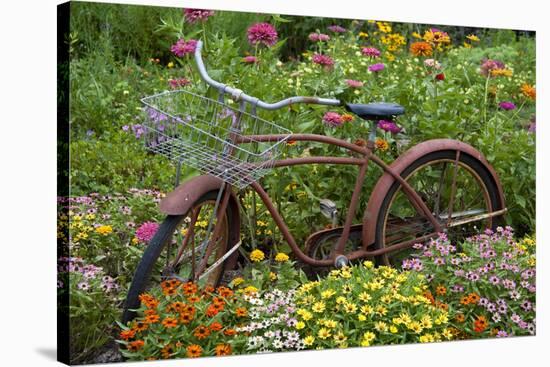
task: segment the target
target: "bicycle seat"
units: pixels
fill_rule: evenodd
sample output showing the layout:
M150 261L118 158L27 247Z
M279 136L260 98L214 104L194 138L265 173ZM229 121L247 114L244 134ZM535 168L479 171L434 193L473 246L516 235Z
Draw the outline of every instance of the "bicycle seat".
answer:
M398 115L402 115L405 111L404 107L398 104L394 103L376 102L378 103L360 104L352 104L346 103L345 106L347 110L355 114L361 118L367 120L374 120L387 119Z

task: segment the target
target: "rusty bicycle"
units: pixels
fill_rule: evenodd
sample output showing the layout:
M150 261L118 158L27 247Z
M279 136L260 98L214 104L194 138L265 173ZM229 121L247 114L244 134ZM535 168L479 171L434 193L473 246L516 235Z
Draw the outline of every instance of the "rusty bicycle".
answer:
M238 192L248 186L258 195L297 259L313 267L341 267L356 259L374 258L379 264L398 265L405 251L416 243L426 241L445 231L450 237L463 236L495 225L507 211L502 188L497 174L481 153L468 144L450 139L429 140L412 147L389 165L375 154L375 142L378 120L393 118L404 113L404 107L393 103L350 104L336 99L309 97L291 97L275 103L267 103L240 90L213 80L207 73L201 54L202 44L199 40L194 55L198 70L203 80L220 93L217 101L182 90L164 92L142 99L148 116L144 124L147 149L165 156L178 163L178 178L182 163L203 173L178 186L161 201L159 210L167 216L148 245L137 268L125 303L123 321L131 320L139 303L139 296L152 280L177 279L181 281L200 281L212 285L218 284L224 271L236 266L241 237L241 205ZM304 247L299 245L259 180L276 168L311 164L352 165L359 169L343 225L315 232L309 236ZM258 116L257 109L274 110L297 103L342 106L370 124L367 142L364 146L324 135L294 133ZM281 147L288 142L315 142L338 147L354 154L345 156L312 156L281 159ZM380 167L384 172L372 190L361 223L353 223L370 161ZM333 217L336 209L330 199L320 202L324 213ZM224 102L227 94L238 104L236 108Z

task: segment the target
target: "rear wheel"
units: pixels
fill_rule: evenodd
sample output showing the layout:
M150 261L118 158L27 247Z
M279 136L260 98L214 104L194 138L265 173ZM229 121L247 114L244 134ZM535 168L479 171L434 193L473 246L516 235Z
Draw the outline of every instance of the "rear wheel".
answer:
M217 286L223 274L226 261L209 271L209 268L225 254L229 247L229 230L232 226L235 217L229 204L221 221L221 228L219 235L211 245L213 247L202 272L198 272L199 266L205 255L217 222L216 216L212 216L219 191L212 191L205 194L194 203L188 213L184 215L167 216L148 245L137 268L128 293L122 318L125 323L134 318L136 314L132 311L140 306L139 295L165 280L176 279L183 282L188 281L196 281L201 285ZM208 231L209 223L211 217L210 231Z
M415 161L400 174L412 188L417 192L453 243L486 229L496 227L498 218L483 215L502 209L498 189L491 174L481 162L473 157L462 153L456 165L456 151L449 150L429 153ZM401 243L425 237L436 232L433 224L415 208L404 191L402 185L396 181L390 188L383 201L377 220L375 249L390 248ZM402 260L414 254L414 249L410 247L403 250L391 252L377 257L377 263L401 267Z

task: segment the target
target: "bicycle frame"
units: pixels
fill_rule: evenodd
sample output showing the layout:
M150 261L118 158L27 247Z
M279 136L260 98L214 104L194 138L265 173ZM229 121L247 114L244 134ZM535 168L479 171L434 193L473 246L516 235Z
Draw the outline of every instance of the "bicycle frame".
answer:
M371 160L384 171L392 175L403 187L413 206L430 221L436 230L433 234L423 237L430 238L442 230L439 223L420 197L401 176L377 156L373 153L373 141L369 140L366 147L362 147L343 140L322 135L310 134L292 134L290 138L293 141L302 141L319 142L344 148L352 152L360 154L363 158L356 158L325 156L292 158L274 161L274 167L285 167L297 165L320 164L355 165L359 167L359 171L357 177L343 228L343 233L329 259L318 260L307 255L300 249L286 224L265 190L257 181L250 185L260 197L287 242L296 256L302 261L313 266L330 266L334 264L334 259L339 255L344 255L349 260L375 256L411 246L423 238L418 239L387 248L368 252L367 248L370 244L364 242L362 249L349 253L344 253L344 249L350 233L365 179L368 165ZM234 142L238 144L245 144L248 139L256 141L267 142L276 141L284 136L274 135L255 135L253 136L245 136Z

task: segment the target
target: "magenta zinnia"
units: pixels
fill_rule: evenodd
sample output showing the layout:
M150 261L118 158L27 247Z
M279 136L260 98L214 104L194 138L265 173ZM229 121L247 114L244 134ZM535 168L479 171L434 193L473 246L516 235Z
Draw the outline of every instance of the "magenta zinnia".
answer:
M342 116L339 114L335 112L326 112L323 117L323 122L329 126L335 127L339 126L344 122Z
M330 36L325 34L319 33L311 33L308 37L309 40L313 42L325 42L329 40L330 40Z
M175 54L178 57L182 57L188 54L193 53L194 53L196 46L197 42L196 40L192 40L186 41L183 39L179 39L175 44L171 46L171 52Z
M242 61L245 63L249 64L253 64L258 62L258 61L257 57L253 56L249 55L251 56L247 56L243 57Z
M159 227L159 223L151 222L149 221L144 223L138 228L136 232L136 236L140 242L149 242L153 237L157 231Z
M271 24L267 23L257 23L248 28L247 34L249 43L254 46L259 44L263 44L268 47L272 46L276 43L278 39L278 35L276 30Z
M332 67L334 64L334 60L330 57L326 55L316 53L316 54L313 55L312 58L313 63L327 67Z
M504 101L499 103L499 107L504 110L514 110L516 107L514 103L512 102L506 101Z
M377 126L383 130L389 132L393 134L396 134L400 132L401 130L401 128L396 125L395 122L386 120L379 120Z
M333 25L328 27L329 30L335 33L342 33L346 31L346 29L338 25Z
M383 70L384 70L385 67L383 63L379 63L371 65L368 68L369 71L374 72L379 72Z
M207 20L210 16L214 15L214 11L210 10L200 9L185 9L183 10L184 16L186 21L190 23L203 22Z
M362 53L365 57L366 56L373 58L377 58L380 56L381 52L377 49L373 47L366 47L362 49Z

